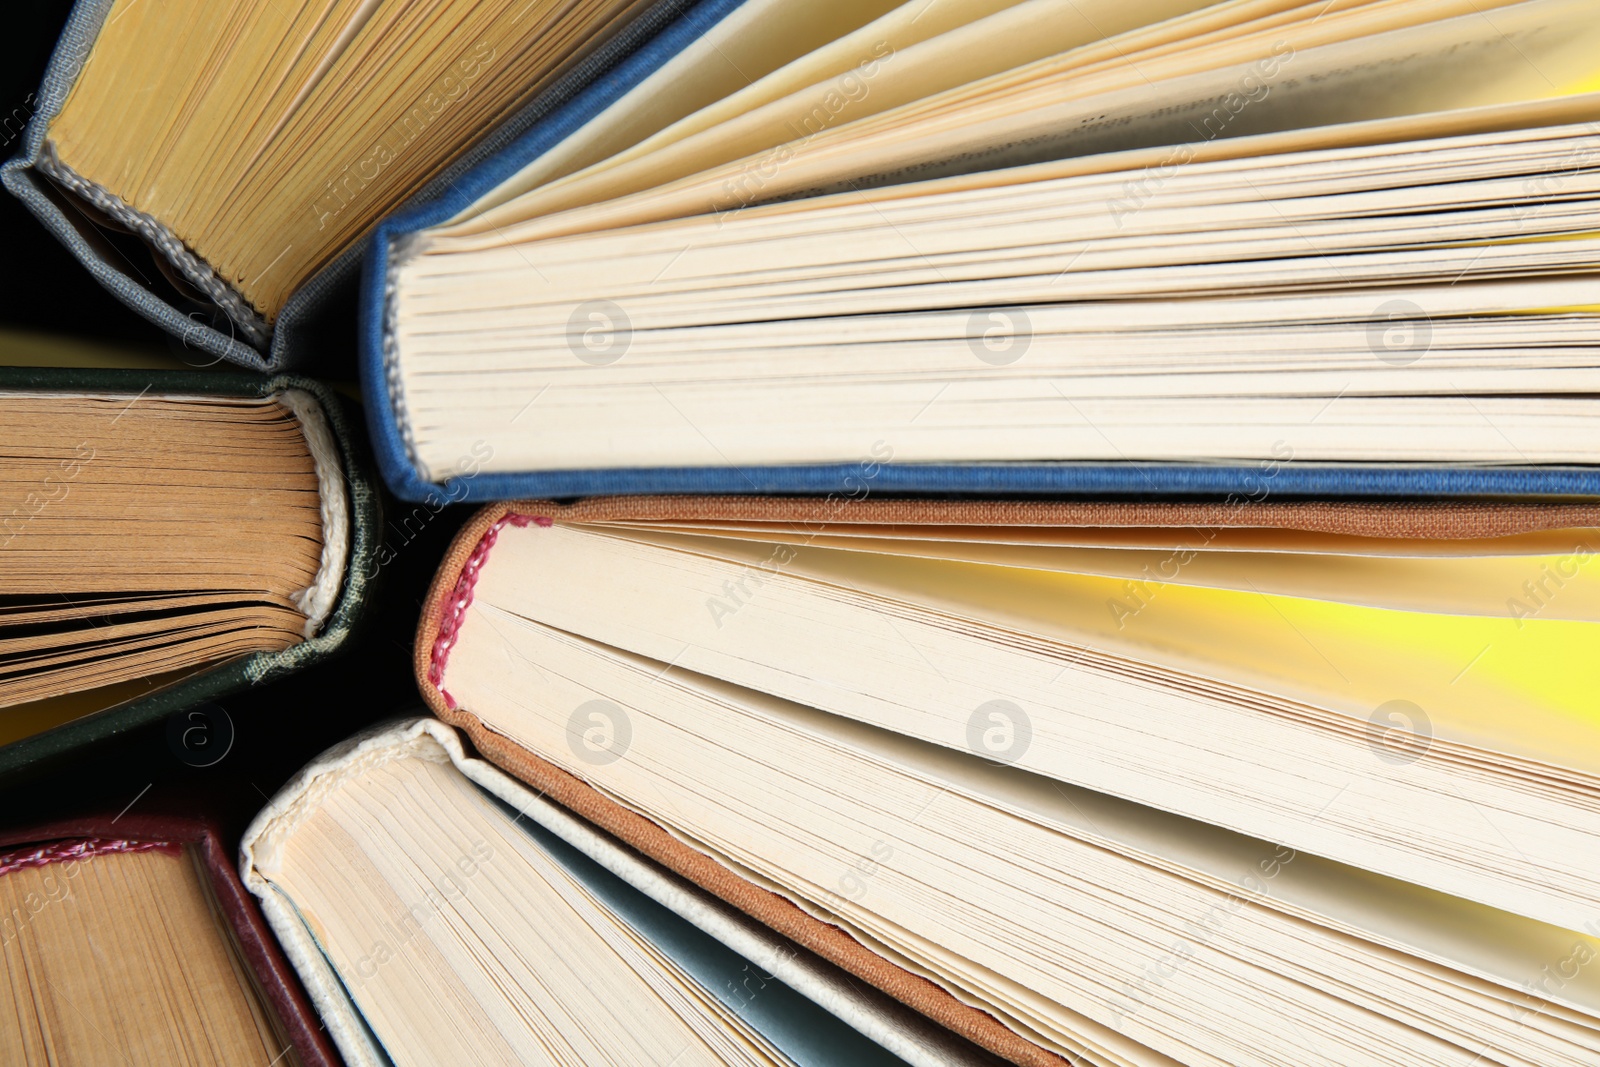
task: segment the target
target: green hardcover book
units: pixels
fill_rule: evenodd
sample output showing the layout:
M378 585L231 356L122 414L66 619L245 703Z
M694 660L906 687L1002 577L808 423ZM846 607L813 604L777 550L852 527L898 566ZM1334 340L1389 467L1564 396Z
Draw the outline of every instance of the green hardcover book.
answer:
M342 400L307 379L151 368L149 359L57 358L40 350L47 368L0 365L0 678L0 776L9 777L55 765L64 754L170 716L198 763L226 743L202 711L188 727L178 714L244 686L259 684L330 655L345 642L363 609L379 523L379 499ZM4 364L27 354L8 349Z

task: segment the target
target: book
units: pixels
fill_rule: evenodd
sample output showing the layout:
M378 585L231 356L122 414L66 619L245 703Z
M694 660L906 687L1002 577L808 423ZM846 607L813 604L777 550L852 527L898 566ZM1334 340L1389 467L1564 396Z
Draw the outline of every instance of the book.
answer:
M315 359L322 307L352 288L362 239L375 221L410 200L427 200L448 188L457 171L504 144L616 62L689 4L684 1L602 0L473 3L451 0L421 9L397 0L278 3L269 10L248 2L145 6L137 0L78 0L39 91L30 97L21 152L3 168L3 181L111 293L194 349L263 372ZM130 234L153 254L154 271L126 255L126 242L108 233Z
M418 681L431 708L499 766L663 864L864 978L886 962L932 981L961 1011L911 990L903 999L1014 1062L1281 1064L1287 1062L1586 1063L1600 1047L1600 989L1581 963L1600 951L1595 867L1600 729L1593 708L1593 509L1583 504L1073 503L667 497L497 504L464 528L437 576L415 644Z
M334 394L310 380L209 372L2 367L0 373L0 444L10 459L0 471L0 540L7 560L0 586L0 770L11 771L146 724L241 687L260 684L338 651L361 616L378 535L376 491L363 472L367 461Z
M258 814L240 844L243 875L310 991L331 1036L349 1065L450 1063L767 1064L985 1064L994 1060L841 973L583 823L463 749L457 733L433 719L411 719L376 727L317 758Z
M0 962L14 1006L0 1018L0 1042L11 1064L118 1063L132 1067L250 1063L334 1067L339 1062L300 985L243 885L216 826L196 817L110 812L6 830L0 837Z
M725 43L778 36L806 4L757 0L727 10L727 30L673 28L517 144L463 176L450 197L381 222L371 239L362 307L363 371L384 478L407 499L453 484L476 500L632 493L845 492L863 464L883 464L881 491L991 493L1223 493L1238 491L1261 465L1283 466L1282 492L1409 496L1594 492L1592 329L1596 220L1592 209L1597 25L1582 0L1377 2L1040 0L899 5L783 63L738 65L750 80L708 96L698 80L726 67ZM488 444L482 477L460 479L455 464ZM757 6L768 30L737 23Z

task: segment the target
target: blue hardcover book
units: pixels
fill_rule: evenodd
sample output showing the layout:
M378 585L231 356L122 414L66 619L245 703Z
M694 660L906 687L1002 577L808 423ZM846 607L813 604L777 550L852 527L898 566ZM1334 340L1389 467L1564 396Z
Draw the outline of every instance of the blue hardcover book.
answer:
M514 141L692 7L692 0L452 0L319 3L314 0L274 0L269 4L191 0L149 6L137 0L77 0L39 90L27 101L28 124L19 154L0 167L0 179L112 294L198 352L256 370L348 371L348 324L364 239L384 214L442 196L458 176Z
M1321 5L1097 2L801 4L796 0L704 0L432 199L377 225L365 256L359 345L371 427L386 482L406 500L482 500L623 493L893 493L1445 497L1594 495L1599 234L1595 61L1600 25L1578 0L1528 0L1424 6L1389 1L1326 12Z

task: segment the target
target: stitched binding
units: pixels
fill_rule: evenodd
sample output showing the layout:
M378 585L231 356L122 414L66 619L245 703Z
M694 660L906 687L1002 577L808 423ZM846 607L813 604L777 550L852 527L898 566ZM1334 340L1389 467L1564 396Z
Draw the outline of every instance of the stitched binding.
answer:
M252 844L255 871L272 871L280 865L282 846L305 820L317 812L327 798L349 781L371 770L401 759L414 758L445 764L451 763L449 753L428 733L420 733L401 743L373 748L331 766L324 766L303 782L300 789L290 797L280 791L261 813L269 818L260 828Z
M77 840L53 842L7 853L0 854L0 877L24 869L47 866L55 863L86 859L100 855L120 853L136 853L150 851L178 851L180 846L166 842L123 839L87 838Z
M460 571L456 584L445 604L436 638L431 649L428 679L438 690L449 708L455 709L457 704L441 683L450 652L457 639L466 612L472 602L477 581L502 528L507 525L526 527L531 523L543 528L551 527L554 521L547 517L518 514L507 514L494 523L482 536Z
M152 216L134 208L110 192L82 177L61 162L52 143L45 142L34 164L35 168L58 184L138 235L158 251L193 285L220 307L254 347L265 351L270 345L272 330L266 319L261 315L209 265L201 259L170 229Z
M420 470L396 354L398 317L397 312L397 281L401 260L408 256L416 241L412 235L395 239L391 244L384 284L382 338L382 356L385 380L394 424L397 429L408 460L415 472Z
M295 605L307 618L302 634L309 639L318 633L333 610L348 562L351 534L346 487L338 447L319 402L304 390L288 389L276 397L298 419L313 459L318 485L323 544L319 567L311 586L290 596Z

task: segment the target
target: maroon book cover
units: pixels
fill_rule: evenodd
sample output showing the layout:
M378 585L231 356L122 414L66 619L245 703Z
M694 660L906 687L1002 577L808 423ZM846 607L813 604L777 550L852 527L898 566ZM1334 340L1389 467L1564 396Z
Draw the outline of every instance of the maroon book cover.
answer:
M141 814L129 811L96 813L22 827L0 829L0 875L12 869L116 852L193 848L210 878L210 890L236 938L244 963L254 974L268 1010L272 1012L304 1067L339 1067L341 1061L295 974L238 875L235 856L217 823L200 816L162 812Z

